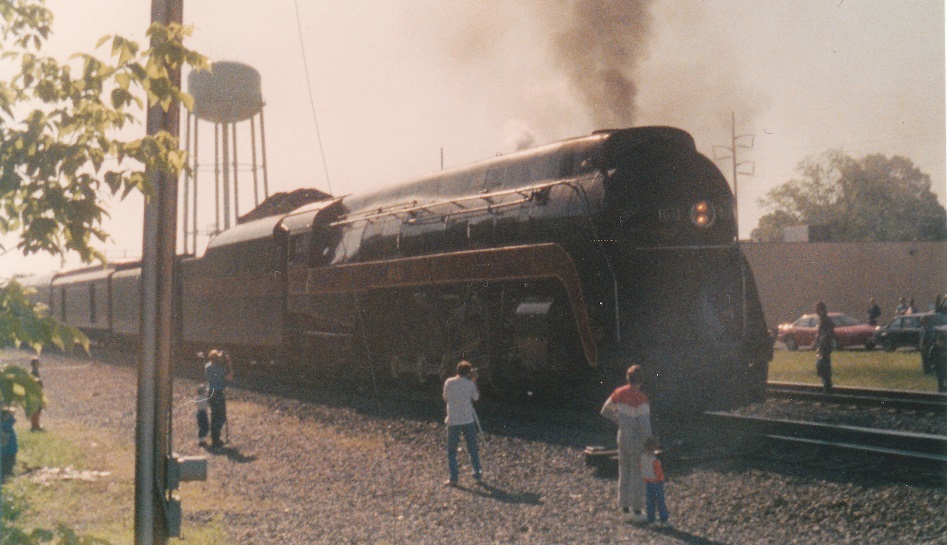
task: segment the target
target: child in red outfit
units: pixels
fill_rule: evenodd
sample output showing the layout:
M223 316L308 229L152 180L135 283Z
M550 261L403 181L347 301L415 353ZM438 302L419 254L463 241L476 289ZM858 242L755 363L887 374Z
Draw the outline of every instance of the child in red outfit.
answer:
M645 441L641 462L641 473L646 486L646 508L647 520L650 524L655 522L655 511L657 508L661 526L668 526L669 513L666 507L664 485L664 475L661 463L657 456L659 452L660 445L659 438L650 435Z

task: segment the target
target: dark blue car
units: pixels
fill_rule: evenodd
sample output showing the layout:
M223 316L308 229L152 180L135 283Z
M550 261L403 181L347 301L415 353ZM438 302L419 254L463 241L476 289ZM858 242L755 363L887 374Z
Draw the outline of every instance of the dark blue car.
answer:
M933 327L947 325L947 315L939 313L928 312L897 316L886 325L878 328L875 332L875 340L886 351L892 351L898 348L906 346L918 348L920 340L921 322L923 318L931 319Z

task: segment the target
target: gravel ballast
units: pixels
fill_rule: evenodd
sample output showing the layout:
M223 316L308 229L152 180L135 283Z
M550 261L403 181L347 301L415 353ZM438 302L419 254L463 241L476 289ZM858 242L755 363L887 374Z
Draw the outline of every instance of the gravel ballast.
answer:
M189 505L184 494L184 529L219 520L234 543L329 544L508 544L942 544L947 543L947 495L941 478L930 482L892 477L884 468L871 470L834 463L798 463L768 456L754 459L708 451L665 463L672 528L661 529L627 523L616 509L615 478L585 465L582 450L586 444L614 444L613 431L594 411L558 414L538 407L521 407L485 402L480 407L484 484L476 484L470 476L465 452L460 454L461 479L459 488L443 486L447 474L444 445L443 407L435 393L422 396L374 386L316 387L239 379L229 391L230 441L223 449L207 451L197 445L192 401L197 381L177 377L174 390L174 450L185 455L205 454L209 461L209 481L181 485L214 495L225 508ZM48 425L64 420L117 431L123 439L134 442L136 377L132 367L95 358L43 354L43 379L52 403L43 418ZM5 351L0 362L27 365L30 356L25 352ZM774 405L779 418L792 413L792 403ZM941 417L930 416L932 430L942 429ZM198 376L193 368L184 376Z

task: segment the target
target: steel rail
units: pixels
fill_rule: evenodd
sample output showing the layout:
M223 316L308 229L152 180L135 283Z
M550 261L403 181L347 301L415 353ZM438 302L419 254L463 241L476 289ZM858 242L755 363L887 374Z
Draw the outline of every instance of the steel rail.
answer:
M715 431L723 437L756 437L763 440L794 444L803 448L825 448L838 451L857 457L896 458L914 464L947 469L947 436L841 425L737 415L723 412L708 412L701 415L701 426ZM616 468L618 454L616 449L593 446L584 449L585 464L600 468ZM721 443L728 441L722 438Z
M829 393L824 392L821 386L797 383L769 382L767 388L767 395L772 398L784 398L802 400L809 400L905 410L924 411L947 414L947 394L932 392L924 392L867 388L844 388L836 387Z
M701 416L708 427L767 438L771 440L823 447L858 453L885 456L892 456L918 462L938 464L947 468L947 436L840 425L736 415L719 412L708 412Z

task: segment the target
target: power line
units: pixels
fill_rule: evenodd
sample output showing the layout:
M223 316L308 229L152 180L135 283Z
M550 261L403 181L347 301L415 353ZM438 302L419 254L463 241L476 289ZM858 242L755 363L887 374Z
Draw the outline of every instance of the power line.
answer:
M324 169L328 191L330 195L333 193L329 176L319 125L316 108L314 102L314 97L305 49L300 16L298 6L298 0L294 0L295 13L300 46L309 95L311 110L315 126L317 141Z

